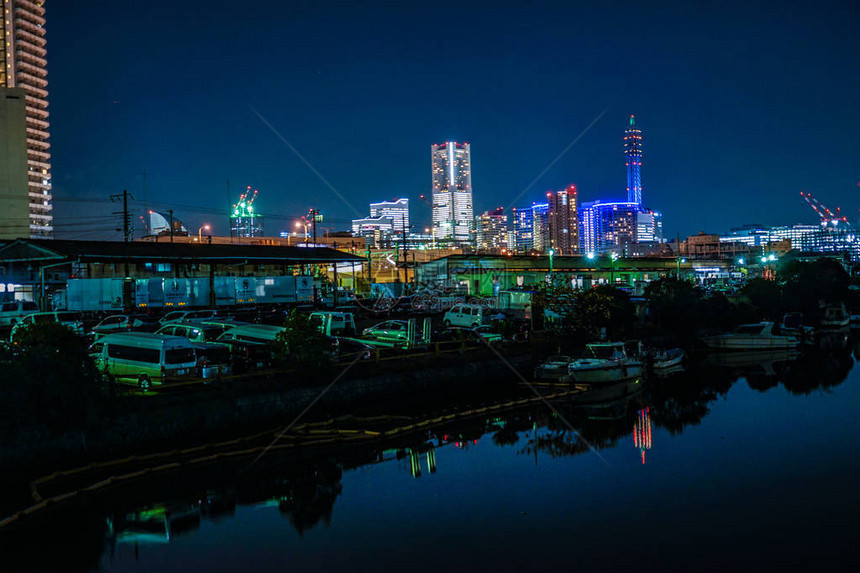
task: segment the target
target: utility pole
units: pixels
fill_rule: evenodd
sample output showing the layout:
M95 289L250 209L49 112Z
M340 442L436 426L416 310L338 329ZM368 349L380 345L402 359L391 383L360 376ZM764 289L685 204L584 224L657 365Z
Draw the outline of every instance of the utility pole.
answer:
M123 225L122 229L124 240L124 242L129 242L131 239L132 228L131 223L131 217L128 208L128 198L130 197L134 199L133 195L129 194L126 189L120 194L115 194L110 196L111 203L112 202L122 199L123 208L121 212L114 212L114 214L121 214Z
M170 238L170 242L173 243L174 231L173 214L173 210L168 210L169 216L169 224Z
M317 230L316 223L319 218L321 222L321 217L319 211L315 209L310 209L308 214L311 218L313 238L313 243L316 247L317 237Z

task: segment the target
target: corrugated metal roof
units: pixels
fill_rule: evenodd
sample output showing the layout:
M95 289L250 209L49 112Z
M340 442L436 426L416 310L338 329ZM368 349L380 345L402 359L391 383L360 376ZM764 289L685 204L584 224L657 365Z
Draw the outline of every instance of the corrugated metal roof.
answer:
M306 264L340 262L362 262L363 258L330 248L312 247L224 244L149 242L89 241L45 239L20 239L0 246L0 262L74 260L84 262L120 262L124 261L169 262L191 261L201 263L227 264L238 262L278 264Z

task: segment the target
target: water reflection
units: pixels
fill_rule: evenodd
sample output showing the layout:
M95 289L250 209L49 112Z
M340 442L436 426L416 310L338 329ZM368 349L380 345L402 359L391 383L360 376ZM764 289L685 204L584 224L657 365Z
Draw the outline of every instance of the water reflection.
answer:
M740 379L759 392L767 392L781 384L791 394L804 394L834 388L845 380L860 350L860 344L841 342L839 336L822 339L820 347L798 352L712 354L691 366L690 370L665 379L637 380L599 388L590 393L553 402L560 414L578 430L573 433L561 418L541 404L453 421L423 432L415 432L383 444L372 443L304 453L273 453L251 469L246 464L213 466L154 479L89 499L85 511L51 516L58 528L41 525L38 534L46 536L62 531L72 541L59 552L34 552L34 546L2 539L4 555L23 555L25 551L33 569L77 571L95 570L101 556L130 547L136 557L142 545L180 542L207 522L232 522L240 507L276 507L279 515L301 536L331 525L338 500L345 496L362 496L364 491L344 491L344 474L350 470L381 464L397 464L405 469L404 479L425 478L451 469L438 465L437 454L441 448L461 449L467 456L486 439L494 448L508 448L538 465L540 457L556 459L609 450L623 443L632 443L639 463L646 464L646 453L652 450L654 431L659 428L678 436L687 428L701 423L718 399L724 398Z

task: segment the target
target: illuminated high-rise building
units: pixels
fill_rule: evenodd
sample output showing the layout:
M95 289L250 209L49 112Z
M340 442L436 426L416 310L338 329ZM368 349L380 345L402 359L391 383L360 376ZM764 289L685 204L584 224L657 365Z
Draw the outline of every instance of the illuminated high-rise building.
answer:
M533 232L533 249L544 253L548 252L551 246L550 241L550 206L548 202L541 204L533 204L531 210L532 210Z
M0 0L0 96L4 100L14 100L23 91L25 115L24 139L26 147L26 186L20 188L18 176L0 177L0 196L3 200L21 203L26 200L28 213L25 219L7 211L0 215L0 235L17 237L50 238L53 233L48 103L44 0ZM8 158L18 156L21 137L17 121L8 121L0 133L0 153L5 156L0 162L5 167L14 163L17 170L18 161L9 162ZM14 105L9 105L6 111L7 115L14 113Z
M629 246L637 241L640 207L636 203L622 202L607 202L595 201L582 204L579 209L580 233L580 248L582 253L601 253L614 252L622 256L629 256Z
M503 207L499 207L491 211L487 211L476 217L476 248L480 251L491 253L497 253L508 247L508 240L507 217L504 213Z
M433 203L432 210L434 233L437 242L466 245L473 245L475 241L474 231L475 221L473 213L470 147L468 143L447 142L442 144L432 144L431 149Z
M624 140L624 153L626 157L627 185L627 202L642 206L642 187L641 176L642 154L642 130L635 125L635 117L631 114L628 127L625 131Z
M528 254L534 247L534 223L533 212L531 208L521 208L523 209L512 208L512 218L513 230L512 232L513 240L509 240L509 245L512 251Z
M549 209L548 219L549 231L549 247L553 249L557 255L571 255L579 253L579 235L577 190L574 184L562 190L546 193Z

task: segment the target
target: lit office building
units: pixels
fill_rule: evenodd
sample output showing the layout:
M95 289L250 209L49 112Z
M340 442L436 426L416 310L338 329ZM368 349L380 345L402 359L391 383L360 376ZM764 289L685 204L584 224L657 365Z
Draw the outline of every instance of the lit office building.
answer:
M546 252L551 248L550 235L550 208L548 203L542 204L534 204L531 209L532 210L533 232L533 249L540 252Z
M409 202L408 198L400 198L389 201L384 201L370 204L370 218L389 217L393 223L393 232L400 234L408 234L410 229L409 206Z
M395 231L396 227L393 217L388 216L380 216L352 220L352 236L365 238L367 244L376 247L391 247L400 237L400 231Z
M511 249L518 253L528 253L534 249L534 225L533 212L531 208L526 208L522 209L512 208L512 220L513 228L512 232L513 240L509 242Z
M637 220L636 243L661 243L663 239L662 214L652 210L642 210L637 215Z
M432 181L432 209L434 233L437 242L453 244L474 244L475 239L474 232L475 219L473 213L470 147L468 143L447 142L442 144L432 144L431 149Z
M48 92L45 29L45 9L43 0L0 0L0 124L0 149L4 150L0 159L0 194L3 198L4 211L0 216L0 238L51 238L53 231L49 131Z
M564 189L546 194L549 207L548 220L549 247L555 250L556 254L563 255L571 255L579 253L579 234L577 189L573 184Z
M500 207L492 211L487 211L476 217L477 249L484 252L495 253L507 248L508 244L508 238L507 217L503 212L503 208Z
M621 202L615 202L603 203L599 201L595 201L582 204L579 210L580 232L580 248L582 253L596 253L615 252L623 256L627 256L631 244L637 241L640 208L637 203Z

